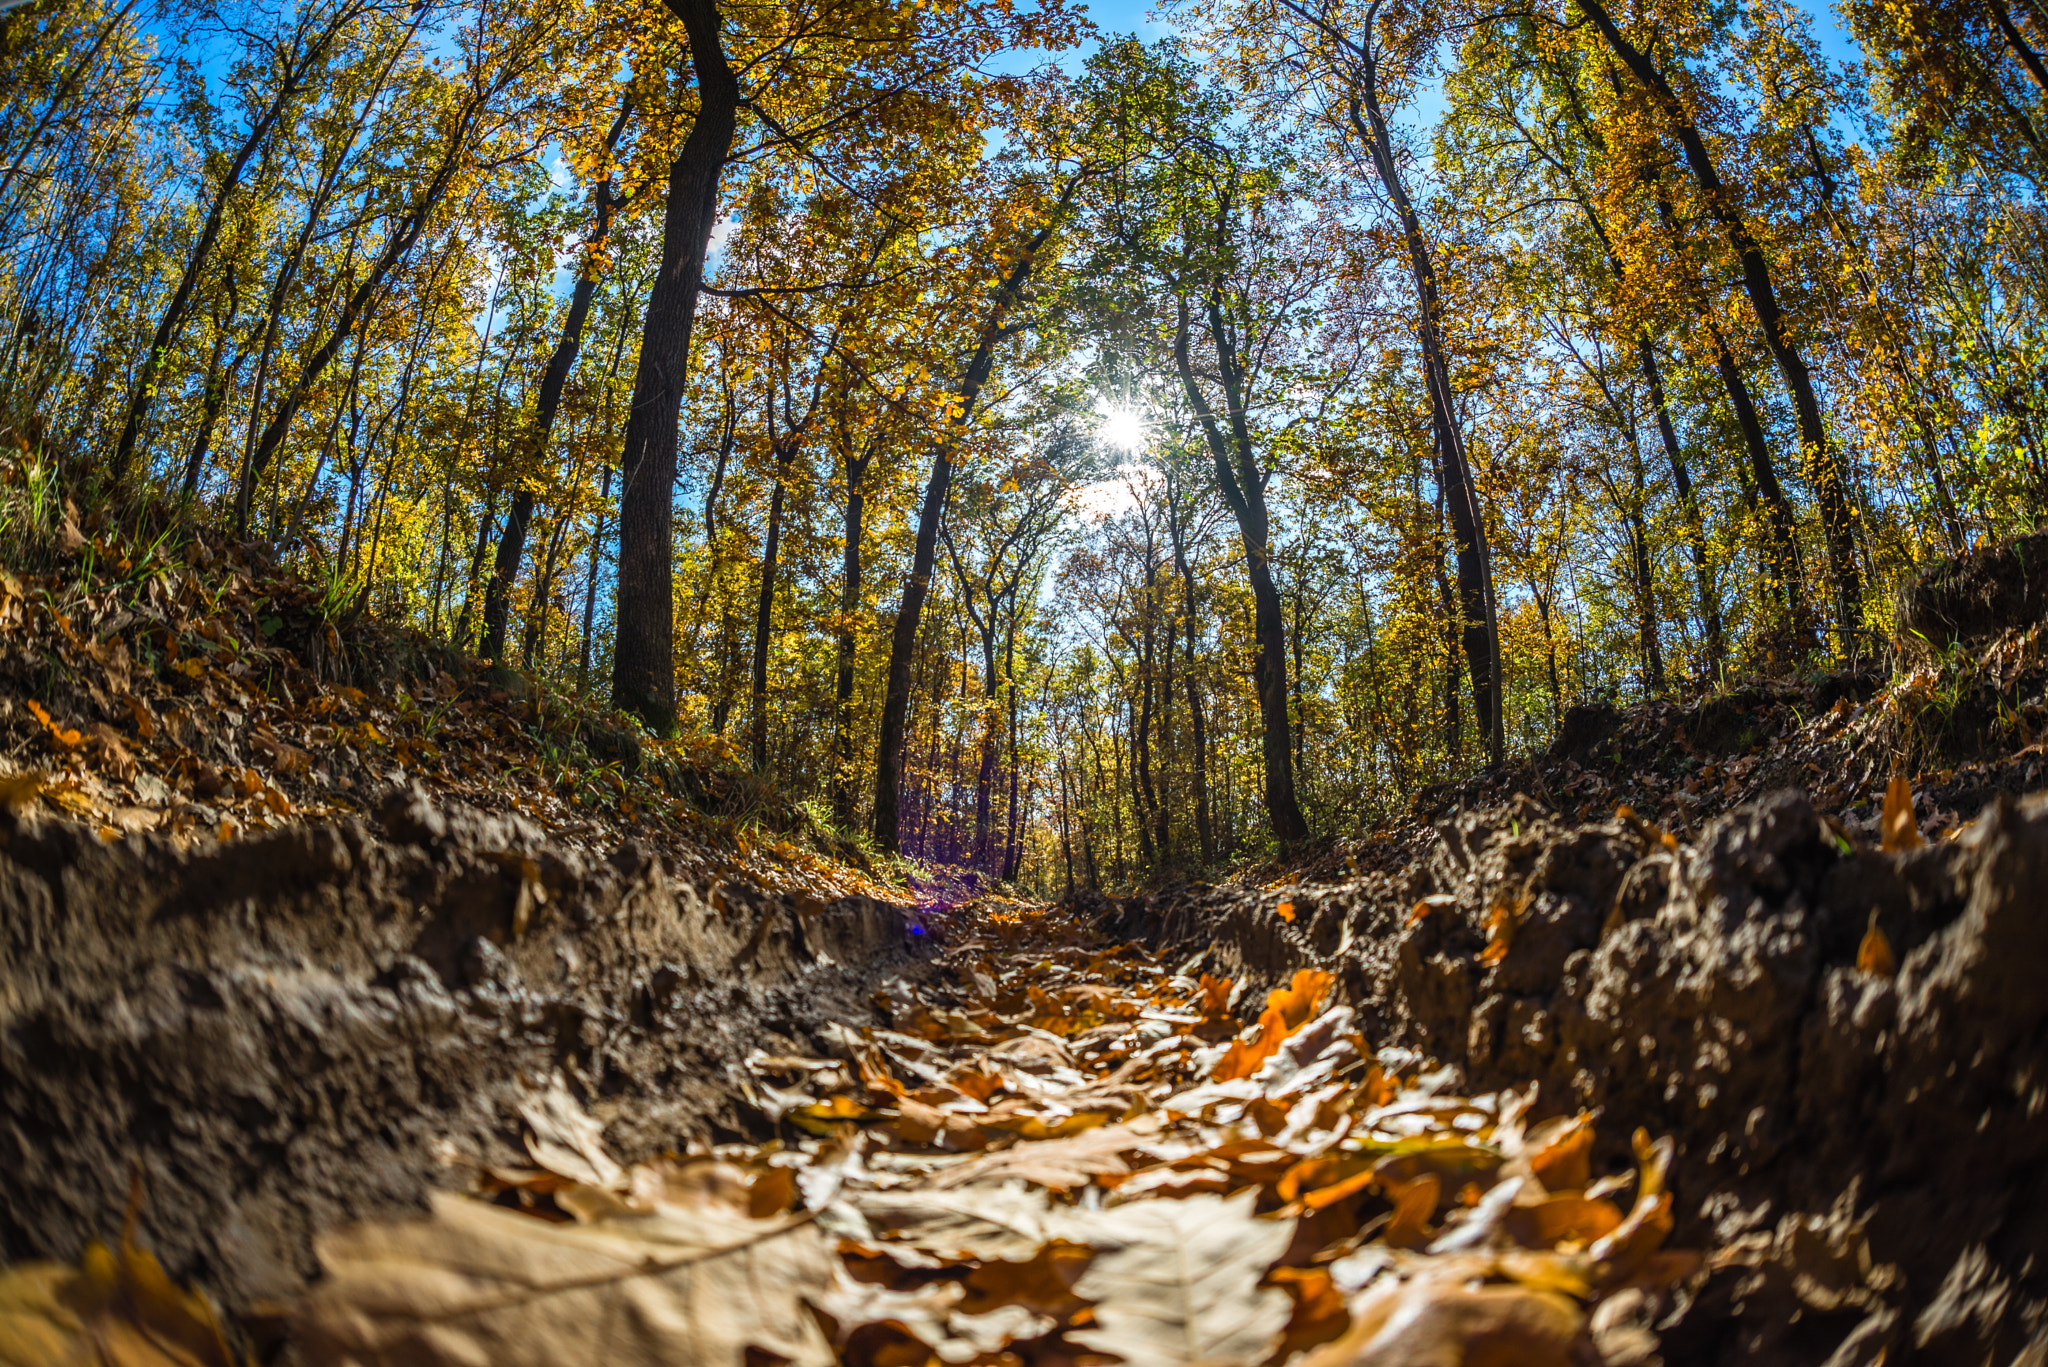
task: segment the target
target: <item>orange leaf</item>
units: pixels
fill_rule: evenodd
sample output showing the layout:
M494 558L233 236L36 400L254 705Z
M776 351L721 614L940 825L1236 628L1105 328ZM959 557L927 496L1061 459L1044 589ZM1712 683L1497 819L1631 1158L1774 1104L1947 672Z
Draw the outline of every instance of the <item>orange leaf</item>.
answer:
M1275 913L1281 921L1292 924L1296 918L1294 904L1290 901L1283 901L1276 906Z
M1886 977L1894 976L1897 970L1896 960L1888 939L1876 923L1876 915L1873 910L1868 928L1859 945L1856 962L1859 972Z
M1886 853L1897 853L1920 848L1924 843L1918 827L1910 782L1902 772L1892 777L1887 788L1881 818L1881 850Z
M82 748L85 742L82 734L78 730L65 727L53 720L48 712L35 700L27 700L27 706L46 729L53 744L62 751L73 752Z
M1311 1019L1316 1009L1335 981L1334 975L1321 970L1303 969L1295 974L1289 987L1275 990L1269 994L1267 1007L1260 1018L1252 1040L1234 1039L1211 1075L1216 1081L1227 1081L1251 1076L1276 1052L1287 1037Z
M1383 1235L1385 1242L1394 1248L1416 1248L1428 1243L1427 1221L1434 1215L1441 1196L1442 1180L1436 1173L1425 1173L1408 1182L1400 1183L1389 1177L1382 1177L1381 1182L1394 1204L1394 1210Z

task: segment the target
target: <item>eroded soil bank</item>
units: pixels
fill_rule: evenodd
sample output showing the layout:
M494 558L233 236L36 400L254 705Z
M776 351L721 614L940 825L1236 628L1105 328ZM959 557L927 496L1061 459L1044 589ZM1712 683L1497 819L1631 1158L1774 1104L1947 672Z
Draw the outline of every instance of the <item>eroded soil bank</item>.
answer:
M88 1240L116 1238L134 1190L140 1190L137 1240L238 1314L293 1296L315 1271L313 1236L352 1220L420 1209L431 1186L466 1187L475 1174L450 1156L522 1162L520 1108L540 1104L557 1074L605 1126L608 1145L626 1159L759 1123L737 1105L730 1069L752 1048L789 1051L817 1024L869 1020L874 987L920 961L904 908L856 896L825 900L673 877L656 849L629 843L600 859L550 841L527 821L440 806L412 790L391 795L376 820L293 826L231 844L183 848L146 833L104 844L88 826L0 814L0 1171L0 1263L33 1257L76 1258Z
M1679 1296L1660 1336L1666 1363L2041 1363L2048 1355L2048 797L1998 798L1955 839L1900 853L1879 853L1789 790L1722 815L1685 843L1631 816L1574 824L1527 797L1441 821L1430 854L1398 871L1260 890L1182 889L1097 906L1104 933L1146 940L1180 965L1266 986L1308 966L1339 973L1367 1038L1456 1064L1469 1091L1541 1082L1539 1113L1597 1110L1605 1160L1619 1164L1634 1126L1677 1138L1678 1242L1712 1251L1705 1280ZM1857 962L1873 926L1894 960Z

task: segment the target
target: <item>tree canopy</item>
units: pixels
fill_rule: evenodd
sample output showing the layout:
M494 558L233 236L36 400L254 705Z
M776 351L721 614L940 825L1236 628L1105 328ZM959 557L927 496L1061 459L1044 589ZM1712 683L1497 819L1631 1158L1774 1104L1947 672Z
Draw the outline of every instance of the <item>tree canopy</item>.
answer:
M1574 704L1686 693L1875 655L1894 632L1893 589L1919 565L2048 517L2048 68L2040 0L1845 0L1829 14L1774 0L1238 1L1163 6L1165 39L1115 35L1071 0L30 0L0 14L0 412L15 479L163 501L264 543L325 587L328 612L395 618L562 688L607 697L659 738L721 748L874 846L1047 887L1138 883L1238 862L1388 813L1426 786L1547 743Z

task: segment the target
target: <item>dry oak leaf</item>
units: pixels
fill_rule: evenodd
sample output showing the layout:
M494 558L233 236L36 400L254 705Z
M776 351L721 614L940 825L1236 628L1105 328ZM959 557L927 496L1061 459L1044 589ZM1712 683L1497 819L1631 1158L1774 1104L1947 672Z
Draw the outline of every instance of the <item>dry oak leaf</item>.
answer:
M127 1243L117 1250L96 1242L88 1246L77 1268L53 1262L23 1262L0 1272L0 1363L7 1367L231 1367L233 1362L212 1308L203 1296L183 1291L173 1284L152 1255Z
M1233 1040L1215 1067L1211 1077L1218 1082L1250 1077L1277 1051L1288 1036L1315 1016L1318 1007L1335 982L1334 975L1321 970L1303 969L1295 973L1289 987L1272 991L1257 1026L1257 1032L1250 1041L1242 1039Z
M958 1191L848 1191L844 1198L878 1235L877 1249L906 1248L952 1260L1024 1262L1034 1258L1051 1241L1060 1237L1076 1243L1089 1242L1078 1212L1050 1206L1044 1192L1016 1186L984 1186Z
M1904 774L1895 774L1889 781L1883 804L1881 820L1881 850L1885 853L1899 853L1919 848L1925 843L1918 828L1910 782Z
M300 1360L314 1367L550 1367L569 1362L603 1362L609 1367L744 1367L765 1352L802 1367L829 1367L834 1356L802 1299L830 1284L837 1264L826 1238L807 1217L761 1222L711 1207L658 1207L657 1213L558 1225L459 1196L437 1192L429 1220L361 1225L321 1238L317 1249L327 1277L312 1290L295 1325Z
M622 1184L624 1170L602 1147L603 1126L586 1113L568 1090L560 1073L554 1074L545 1089L522 1098L517 1108L529 1129L525 1147L537 1165L549 1171L592 1186L615 1187Z
M1506 1286L1464 1287L1453 1277L1422 1277L1405 1282L1386 1281L1367 1292L1354 1306L1354 1323L1348 1333L1297 1362L1295 1367L1570 1367L1585 1317L1575 1303L1560 1294Z
M1017 1178L1061 1192L1086 1185L1093 1177L1126 1175L1131 1170L1121 1155L1145 1142L1143 1136L1123 1125L1106 1125L1064 1138L1035 1142L1028 1141L971 1160L943 1172L932 1185L941 1188L961 1187L973 1182L1000 1181Z
M1268 1357L1292 1316L1292 1298L1283 1290L1258 1284L1291 1243L1295 1223L1255 1218L1256 1191L1232 1197L1197 1195L1176 1201L1149 1200L1115 1207L1089 1219L1089 1241L1101 1251L1075 1285L1076 1294L1095 1303L1096 1328L1071 1331L1076 1342L1148 1367L1231 1367L1261 1363Z

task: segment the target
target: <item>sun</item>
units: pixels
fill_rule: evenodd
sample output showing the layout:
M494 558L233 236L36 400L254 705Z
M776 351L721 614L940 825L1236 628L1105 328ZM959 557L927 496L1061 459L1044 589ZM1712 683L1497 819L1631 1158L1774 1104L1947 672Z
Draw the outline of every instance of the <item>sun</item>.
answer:
M1144 420L1136 410L1118 407L1104 409L1096 432L1097 440L1104 445L1128 452L1139 451L1145 444L1146 436Z

